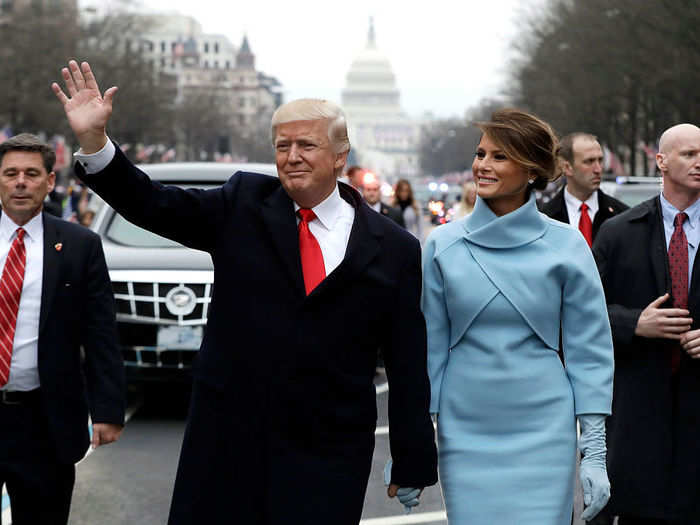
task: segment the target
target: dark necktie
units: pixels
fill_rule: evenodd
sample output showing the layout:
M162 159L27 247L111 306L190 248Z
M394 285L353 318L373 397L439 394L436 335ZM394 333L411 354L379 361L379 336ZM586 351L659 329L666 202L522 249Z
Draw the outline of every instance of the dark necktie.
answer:
M582 203L580 207L580 211L581 213L578 227L584 236L589 246L592 246L592 223L588 211L589 207L586 203Z
M316 218L315 213L310 209L301 208L296 212L301 219L298 226L299 245L304 281L307 296L325 278L326 274L322 251L316 238L311 232L309 228L309 222Z
M25 272L26 256L26 251L23 239L25 232L21 227L16 230L16 236L10 248L0 280L0 387L5 385L9 378L17 316Z
M668 254L669 268L670 272L673 303L673 308L687 309L688 303L688 276L689 270L688 247L687 239L683 228L683 224L688 217L686 213L681 212L677 214L674 220L674 230L669 245ZM680 366L681 349L679 345L673 345L671 352L671 368L673 373L677 372Z

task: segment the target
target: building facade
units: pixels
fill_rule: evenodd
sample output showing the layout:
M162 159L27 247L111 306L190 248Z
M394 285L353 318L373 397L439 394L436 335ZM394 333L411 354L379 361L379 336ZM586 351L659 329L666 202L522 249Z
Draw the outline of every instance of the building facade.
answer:
M371 18L366 46L354 59L346 76L346 84L341 96L342 104L347 116L351 143L358 163L365 167L374 171L386 180L391 181L402 177L412 179L419 174L419 154L420 126L403 111L400 104L400 93L389 59L377 49L373 20Z

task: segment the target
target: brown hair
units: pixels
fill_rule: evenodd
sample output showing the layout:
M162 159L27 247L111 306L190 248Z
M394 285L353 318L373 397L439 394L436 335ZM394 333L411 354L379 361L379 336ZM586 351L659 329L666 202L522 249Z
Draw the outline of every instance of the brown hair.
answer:
M581 138L592 141L597 141L597 136L583 132L573 132L562 137L559 142L559 149L558 154L559 156L573 165L574 159L573 145L576 139Z
M506 156L529 171L536 177L533 183L528 188L543 190L550 181L556 180L560 174L557 168L557 155L558 145L556 137L550 125L537 117L533 115L517 109L508 108L495 111L489 121L475 123L477 127L500 147L505 152Z
M418 211L418 206L415 200L412 187L410 183L407 179L399 179L395 184L393 200L392 204L395 208L399 206L398 195L400 187L404 186L408 188L408 204Z
M27 133L21 133L0 144L0 163L7 152L15 151L36 152L41 154L44 166L48 174L52 172L56 160L56 156L54 150L49 145L42 141L37 136Z

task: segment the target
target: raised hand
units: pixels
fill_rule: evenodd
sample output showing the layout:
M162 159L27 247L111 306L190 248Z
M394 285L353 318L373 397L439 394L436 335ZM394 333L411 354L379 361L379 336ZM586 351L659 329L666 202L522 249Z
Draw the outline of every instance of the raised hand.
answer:
M118 87L111 87L102 94L88 63L83 61L79 68L76 60L70 60L67 68L61 70L68 96L65 94L57 83L52 83L52 89L63 106L70 126L79 142L84 153L93 153L100 150L107 141L106 130L106 125L111 115L113 98Z

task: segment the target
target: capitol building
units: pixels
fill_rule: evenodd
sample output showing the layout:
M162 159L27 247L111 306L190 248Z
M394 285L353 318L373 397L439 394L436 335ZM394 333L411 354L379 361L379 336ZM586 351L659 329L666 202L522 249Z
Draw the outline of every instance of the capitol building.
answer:
M420 133L420 125L405 114L400 105L400 94L389 59L377 49L373 22L371 18L366 47L355 57L347 74L345 87L342 91L342 105L347 116L350 138L356 163L375 172L383 179L392 182L400 178L407 178L411 179L419 174L419 157L418 152Z

